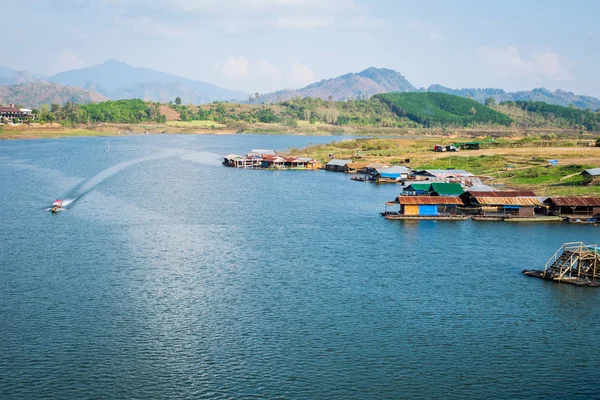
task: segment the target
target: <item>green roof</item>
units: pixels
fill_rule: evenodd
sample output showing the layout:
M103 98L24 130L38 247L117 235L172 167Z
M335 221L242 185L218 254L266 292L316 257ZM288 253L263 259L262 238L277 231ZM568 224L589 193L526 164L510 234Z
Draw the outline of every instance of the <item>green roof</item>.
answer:
M432 190L439 195L448 196L457 196L463 194L464 192L460 183L431 183Z
M410 185L405 189L407 189L411 188L415 191L430 191L431 183L414 183Z

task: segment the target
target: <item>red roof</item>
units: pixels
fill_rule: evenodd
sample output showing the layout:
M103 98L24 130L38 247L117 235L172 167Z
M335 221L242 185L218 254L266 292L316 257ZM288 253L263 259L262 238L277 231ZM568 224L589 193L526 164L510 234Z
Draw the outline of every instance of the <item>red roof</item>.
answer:
M596 207L600 207L600 198L592 197L552 197L545 201L550 202L557 206L562 206L575 207L579 206Z
M0 112L20 113L21 112L19 108L13 107L1 107L0 105Z

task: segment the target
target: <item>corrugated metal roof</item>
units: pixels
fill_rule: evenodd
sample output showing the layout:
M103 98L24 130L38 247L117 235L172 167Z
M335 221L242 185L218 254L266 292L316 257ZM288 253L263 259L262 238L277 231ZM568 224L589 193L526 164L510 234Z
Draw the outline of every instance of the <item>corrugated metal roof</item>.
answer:
M452 195L456 196L461 194L465 192L462 188L461 184L457 183L431 183L431 190L435 192L439 195L443 195L445 196Z
M348 164L348 163L352 163L352 160L336 159L332 159L325 165L330 166L337 166L342 167Z
M484 197L534 197L537 195L532 191L523 190L517 191L478 191L470 190L466 192L475 198Z
M486 192L498 191L497 190L497 189L488 185L482 184L475 184L471 186L469 191Z
M582 173L586 173L593 176L597 176L600 175L600 168L591 168L593 169L588 169L582 172Z
M353 169L359 169L364 168L368 165L367 164L366 162L352 162L347 164L348 168Z
M396 173L407 174L412 171L411 170L411 169L405 166L392 166L390 167L385 169L383 172L387 173L391 173L396 174Z
M420 170L415 173L420 175L427 174L440 178L455 177L469 177L474 176L473 174L464 170L447 170L433 169L429 170Z
M461 205L463 204L462 200L458 197L454 196L399 196L396 200L399 204L410 205L418 205L422 204L427 205Z
M301 162L307 163L312 162L316 162L316 160L312 158L308 157L298 157L297 160Z
M412 183L411 185L407 186L405 190L408 191L418 191L429 191L431 188L431 184L429 183Z
M234 159L239 157L243 157L242 156L235 154L230 154L223 157L225 159L231 159L229 160Z
M479 204L484 205L496 205L500 206L504 205L525 206L544 206L536 197L476 197L475 199Z
M252 149L250 153L248 154L266 155L275 155L275 151L274 150L264 149Z
M579 206L596 207L600 207L600 198L592 197L551 197L545 202L554 204L557 206L566 206L575 207Z

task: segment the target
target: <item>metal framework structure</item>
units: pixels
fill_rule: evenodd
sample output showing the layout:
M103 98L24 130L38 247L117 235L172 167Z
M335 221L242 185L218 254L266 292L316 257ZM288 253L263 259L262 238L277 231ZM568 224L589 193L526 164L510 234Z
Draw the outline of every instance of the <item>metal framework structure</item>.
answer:
M587 281L591 283L600 278L600 250L596 244L591 245L587 245L582 242L571 242L569 243L564 243L548 261L545 266L542 278L553 280L560 282L572 283L575 281Z

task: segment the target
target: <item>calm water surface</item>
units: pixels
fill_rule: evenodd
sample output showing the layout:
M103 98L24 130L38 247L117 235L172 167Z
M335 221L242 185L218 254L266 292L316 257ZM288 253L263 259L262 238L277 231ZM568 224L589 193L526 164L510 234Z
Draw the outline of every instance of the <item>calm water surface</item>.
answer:
M398 193L398 187L351 182L348 175L325 172L236 170L220 166L218 156L259 147L281 149L331 141L329 137L228 136L147 136L110 138L112 152L105 153L106 139L94 138L0 142L0 370L0 398L287 398L291 399L444 398L540 398L598 398L600 394L600 357L594 344L600 335L600 290L562 286L525 277L519 272L524 268L540 268L564 241L598 242L598 228L563 224L520 225L481 222L387 221L377 215ZM55 216L44 210L55 198L77 198L65 211Z

